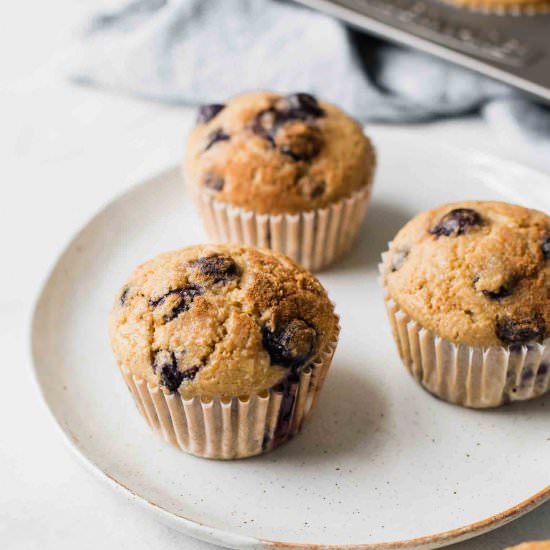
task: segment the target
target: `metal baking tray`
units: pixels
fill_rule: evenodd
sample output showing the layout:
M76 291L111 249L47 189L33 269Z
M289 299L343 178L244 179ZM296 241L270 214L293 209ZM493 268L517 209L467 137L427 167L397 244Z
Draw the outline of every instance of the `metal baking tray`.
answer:
M352 25L393 41L420 49L506 83L550 103L550 14L493 14L476 12L446 4L438 0L295 0L303 4L339 18Z

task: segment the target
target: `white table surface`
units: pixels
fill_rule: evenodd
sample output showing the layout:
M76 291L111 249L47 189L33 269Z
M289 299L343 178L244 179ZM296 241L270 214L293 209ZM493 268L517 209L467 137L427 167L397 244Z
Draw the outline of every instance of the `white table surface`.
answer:
M39 399L30 377L28 358L28 321L32 300L53 261L75 231L104 204L136 182L178 162L194 114L186 108L171 108L69 85L63 77L63 55L76 24L86 16L99 2L67 0L48 2L12 2L0 23L0 143L3 152L0 164L0 231L2 248L0 282L0 347L3 351L0 406L0 547L12 550L29 549L144 549L148 548L206 550L214 546L191 539L164 527L90 476L68 451ZM503 136L495 137L482 122L474 118L420 126L394 127L395 132L406 131L511 158L518 158ZM490 534L454 547L458 550L496 550L523 540L550 538L550 502L530 514Z

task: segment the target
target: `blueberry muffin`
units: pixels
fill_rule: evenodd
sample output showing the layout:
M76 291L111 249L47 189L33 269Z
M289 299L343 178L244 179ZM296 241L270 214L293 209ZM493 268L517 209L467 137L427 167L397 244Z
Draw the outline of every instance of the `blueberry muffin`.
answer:
M255 92L234 97L225 104L200 107L196 126L189 135L183 168L185 179L200 209L207 231L215 241L236 242L270 248L285 253L309 269L318 269L329 264L348 249L356 236L369 199L375 164L374 148L359 124L333 105L319 101L309 94L299 93L283 96L266 92Z
M219 246L195 246L163 254L139 266L124 285L113 308L110 319L111 342L119 366L140 410L152 426L161 430L167 440L194 454L216 458L235 458L257 454L275 447L297 432L323 382L332 357L338 332L338 321L326 292L316 278L283 255L251 248Z
M487 12L504 13L527 14L540 13L550 11L550 0L444 0L458 6Z
M550 386L548 338L550 329L550 218L541 212L502 202L462 202L438 207L418 215L400 230L384 256L382 269L388 311L401 357L414 376L431 392L449 401L473 407L495 407L509 401L529 399L547 392Z

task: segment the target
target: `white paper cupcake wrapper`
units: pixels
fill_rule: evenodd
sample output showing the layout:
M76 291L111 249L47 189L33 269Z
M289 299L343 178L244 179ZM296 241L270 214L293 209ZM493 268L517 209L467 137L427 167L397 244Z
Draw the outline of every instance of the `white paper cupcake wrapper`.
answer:
M196 397L185 399L178 393L171 393L160 387L151 387L146 381L135 376L126 367L121 367L121 372L139 410L151 428L160 433L166 441L188 453L202 457L217 459L232 459L250 457L276 448L299 432L304 420L314 406L329 369L336 346L339 328L335 336L316 362L301 371L297 382L277 386L267 391L245 397L217 398L206 400Z
M195 197L208 235L213 242L241 244L271 249L285 254L309 270L316 271L328 266L349 251L357 237L371 196L372 184L370 183L348 198L344 198L325 208L297 214L282 214L276 215L260 214L217 201L208 191L201 192Z
M455 343L435 335L405 313L397 304L385 288L385 302L395 342L404 365L418 382L431 393L449 402L473 408L493 408L509 402L533 399L550 391L550 339L546 339L542 344L498 346L484 348Z

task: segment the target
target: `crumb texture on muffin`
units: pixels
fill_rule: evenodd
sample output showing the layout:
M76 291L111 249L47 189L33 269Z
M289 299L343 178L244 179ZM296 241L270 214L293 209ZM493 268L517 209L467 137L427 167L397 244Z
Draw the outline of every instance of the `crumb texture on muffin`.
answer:
M315 277L280 254L243 247L211 246L195 246L162 254L138 267L121 290L111 312L110 331L112 346L119 364L152 386L160 385L171 392L179 391L184 398L198 395L204 398L242 396L258 393L296 376L300 369L314 361L336 333L337 321L327 293Z
M195 193L209 192L220 202L262 214L297 213L324 207L353 193L371 183L375 165L374 149L359 124L333 105L319 101L309 94L299 93L283 96L266 92L253 92L232 98L226 104L206 105L200 108L196 126L190 134L186 148L184 170L186 180Z
M384 284L391 297L410 317L435 334L451 341L476 346L519 345L544 341L550 330L550 217L540 212L501 202L463 202L440 206L418 215L402 228L393 241L384 262Z

